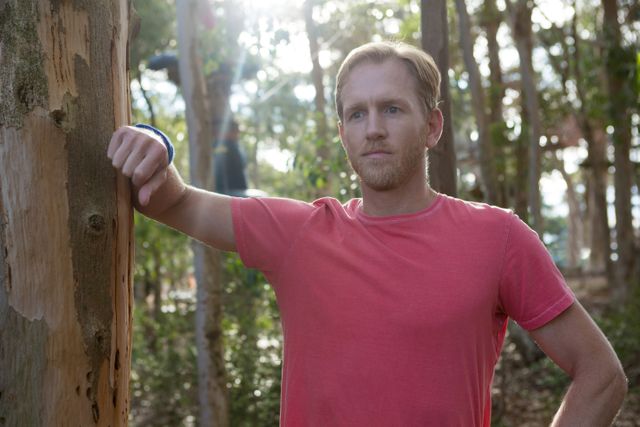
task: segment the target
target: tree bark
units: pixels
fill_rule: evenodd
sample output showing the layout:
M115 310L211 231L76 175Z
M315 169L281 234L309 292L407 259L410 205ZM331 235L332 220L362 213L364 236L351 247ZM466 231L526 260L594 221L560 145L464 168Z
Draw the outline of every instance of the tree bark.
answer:
M494 165L497 177L497 205L502 206L509 206L509 180L507 176L507 153L505 147L510 144L505 133L506 128L504 122L502 105L505 89L499 55L500 48L497 39L497 33L503 17L496 5L494 0L484 0L481 16L481 25L484 29L487 41L490 73L488 125L490 141L493 147L495 158Z
M574 43L573 58L576 91L579 99L579 111L576 115L579 125L588 144L588 151L586 179L586 217L584 237L590 249L587 269L591 272L604 272L611 282L614 278L614 274L611 259L611 240L608 217L608 208L606 196L608 164L606 154L607 142L603 131L593 131L600 128L599 124L592 126L587 108L589 101L584 90L586 84L582 76L581 57L581 43L577 30L578 9L576 0L573 5L576 12L572 21L571 31Z
M195 274L197 285L196 331L196 343L198 350L197 365L198 363L199 425L228 427L229 422L227 393L222 344L222 308L221 304L222 286L220 278L220 252L194 240L193 245ZM176 3L179 51L179 65L182 92L185 100L190 153L190 176L192 184L200 188L211 190L215 189L212 155L212 143L214 139L204 76L202 72L202 63L198 53L197 22L197 0L178 0Z
M561 174L567 186L566 197L569 213L567 221L567 268L572 271L578 270L580 261L580 255L582 244L582 229L580 225L582 222L582 216L580 206L576 192L573 178L566 170L564 166L564 162L562 157L558 157L558 152L556 152L554 160L556 168Z
M630 107L636 100L633 80L626 70L634 68L634 56L627 53L622 45L618 17L618 6L616 0L602 0L604 12L603 29L605 45L605 73L609 95L609 119L613 127L614 164L615 168L614 180L615 186L616 239L617 247L616 276L614 292L614 299L619 302L623 301L628 293L634 272L634 266L637 262L634 255L635 251L634 232L632 221L631 190L633 184L632 175L632 165L630 157L631 139L631 132Z
M541 235L543 224L541 210L541 199L539 187L540 173L540 150L539 141L542 134L535 78L535 73L532 63L532 50L533 46L531 16L528 0L507 0L506 4L509 11L512 34L519 56L523 102L526 106L529 135L529 158L528 169L529 183L528 187L530 222L531 227Z
M127 424L131 339L133 222L128 179L116 174L105 154L112 132L130 120L127 64L130 6L126 0L70 2L25 0L7 0L0 6L0 253L0 419L3 425L54 426L73 424L87 426L119 426Z
M494 162L495 156L489 133L488 116L486 112L485 95L482 85L481 77L478 65L475 60L473 52L474 48L474 41L472 37L470 28L471 24L464 0L455 0L456 8L458 15L460 42L463 54L464 63L469 75L469 79L473 110L478 130L478 141L480 156L480 167L486 202L487 201L492 204L498 204L498 195L496 169Z
M316 146L316 154L319 160L325 182L323 186L317 189L317 197L327 196L331 195L331 184L332 178L330 174L331 150L331 141L326 112L326 103L323 79L323 71L319 61L319 47L317 29L313 19L313 12L314 0L306 0L303 7L304 11L305 26L309 43L309 49L312 62L312 68L311 75L315 91L315 120L317 137Z
M448 37L448 29L446 1L442 0L421 0L421 20L422 48L432 55L440 71L442 78L440 87L441 95L441 102L439 106L444 116L443 131L440 141L429 153L429 169L428 174L431 187L440 192L453 196L457 196L457 172L453 133L451 103L448 72L449 68Z

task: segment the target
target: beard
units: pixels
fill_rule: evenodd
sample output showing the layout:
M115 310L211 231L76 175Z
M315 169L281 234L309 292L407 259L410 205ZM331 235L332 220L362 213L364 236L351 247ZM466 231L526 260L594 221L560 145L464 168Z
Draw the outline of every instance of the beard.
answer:
M403 149L402 151L396 152L388 159L368 159L357 156L349 157L349 162L351 166L360 179L361 183L376 191L387 191L395 189L406 182L422 168L426 168L425 142L421 140L418 144L411 144Z

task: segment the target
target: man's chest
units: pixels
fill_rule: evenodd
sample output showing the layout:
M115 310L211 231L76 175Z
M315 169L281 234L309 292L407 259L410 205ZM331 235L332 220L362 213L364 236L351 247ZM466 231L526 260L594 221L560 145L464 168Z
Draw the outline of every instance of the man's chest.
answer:
M319 324L360 329L359 325L381 325L386 329L418 334L446 330L458 325L481 321L490 327L496 312L501 259L488 244L483 248L478 245L443 244L441 235L425 236L408 233L389 236L361 233L354 233L329 240L324 236L311 236L299 241L289 255L279 277L281 284L276 290L284 319L295 316L296 322L311 323L313 328Z

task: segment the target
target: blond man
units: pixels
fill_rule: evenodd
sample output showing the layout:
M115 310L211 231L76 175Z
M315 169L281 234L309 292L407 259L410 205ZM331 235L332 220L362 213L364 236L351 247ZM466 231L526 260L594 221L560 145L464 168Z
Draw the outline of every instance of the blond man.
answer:
M442 114L438 108L440 76L431 56L406 44L370 43L349 53L337 75L336 102L339 135L350 162L360 181L363 198L341 203L330 197L309 203L279 198L236 199L186 186L173 166L168 165L167 147L155 133L126 126L114 133L108 152L114 166L132 179L137 210L216 248L238 252L246 266L262 270L274 288L282 318L284 341L281 406L281 426L490 426L491 382L510 316L525 328L546 354L573 379L554 420L554 425L610 425L626 393L626 379L619 362L607 340L574 297L536 234L510 211L439 194L430 187L427 177L427 151L436 145L442 133Z

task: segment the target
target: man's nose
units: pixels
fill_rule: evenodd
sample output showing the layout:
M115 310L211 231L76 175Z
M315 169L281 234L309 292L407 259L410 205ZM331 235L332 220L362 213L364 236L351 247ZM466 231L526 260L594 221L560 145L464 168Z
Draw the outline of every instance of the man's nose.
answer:
M386 137L386 130L384 126L383 118L377 113L371 113L367 115L366 132L366 138L369 140L374 140L381 139Z

